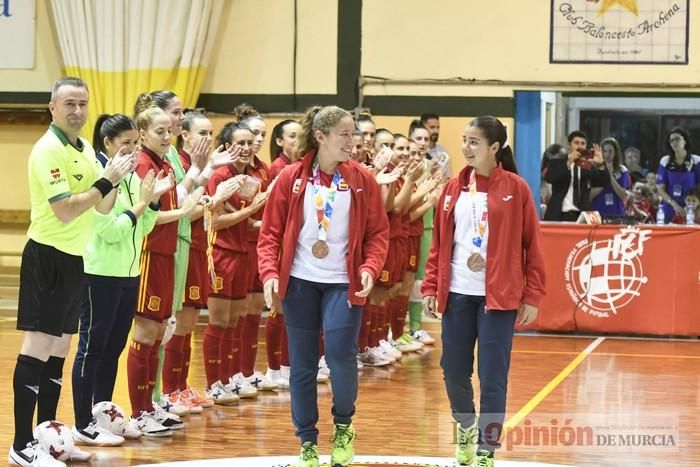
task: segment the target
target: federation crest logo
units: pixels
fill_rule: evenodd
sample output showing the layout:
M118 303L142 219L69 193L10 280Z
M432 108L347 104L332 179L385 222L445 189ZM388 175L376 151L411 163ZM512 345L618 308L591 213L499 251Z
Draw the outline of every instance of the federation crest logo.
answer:
M200 298L200 287L198 286L190 286L189 291L189 299L194 300L199 300Z
M148 303L147 307L150 311L154 312L158 312L160 309L161 302L161 298L157 296L151 296Z
M643 286L648 280L644 273L641 259L644 252L644 244L650 237L652 231L626 227L611 238L592 242L585 240L578 242L568 255L564 271L566 287L573 302L583 311L597 318L609 318L611 314L615 315L638 296Z

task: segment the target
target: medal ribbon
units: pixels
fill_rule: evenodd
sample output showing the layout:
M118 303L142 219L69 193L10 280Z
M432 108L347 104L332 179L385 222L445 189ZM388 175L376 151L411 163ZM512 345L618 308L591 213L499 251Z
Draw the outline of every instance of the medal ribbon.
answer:
M488 207L487 200L485 200L480 220L477 216L477 211L476 207L477 201L477 186L475 174L473 170L470 177L469 190L469 195L472 200L472 226L473 232L472 236L473 252L476 253L481 253L483 242L486 232L488 213Z
M208 270L210 277L212 287L215 287L216 278L214 266L213 253L215 231L212 227L212 212L210 204L205 204L204 207L204 221L203 219L204 228L207 234L207 247L206 251L208 267Z
M330 186L324 199L322 191L322 187L319 164L315 160L312 173L313 177L314 199L314 206L317 212L318 230L318 239L322 241L326 241L328 232L330 227L330 220L334 207L336 194L341 178L340 173L336 170Z

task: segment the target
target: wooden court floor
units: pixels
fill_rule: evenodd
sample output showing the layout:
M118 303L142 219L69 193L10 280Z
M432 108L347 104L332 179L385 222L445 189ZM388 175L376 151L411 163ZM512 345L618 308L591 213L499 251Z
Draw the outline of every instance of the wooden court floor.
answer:
M657 340L533 335L517 335L514 342L506 420L510 428L496 459L501 460L586 466L700 466L700 342L695 340ZM356 452L365 455L424 456L450 457L453 453L451 416L439 365L440 343L435 348L405 356L401 362L389 368L363 369L355 425L358 433ZM205 409L204 414L186 416L186 429L169 438L128 441L123 447L94 449L93 466L107 467L190 460L256 456L292 455L299 452L290 419L289 392L263 393L255 400L245 400L232 407ZM0 320L0 386L8 397L0 406L0 447L8 450L12 437L12 373L21 338L12 319ZM329 385L319 385L321 454L328 454L331 427ZM67 360L58 418L69 425L73 424L70 377L74 349ZM191 383L201 390L204 380L200 354L203 326L198 326L194 341ZM116 388L116 403L128 409L124 354ZM258 370L265 370L265 350L263 339L259 347ZM438 337L439 323L431 323L428 330Z

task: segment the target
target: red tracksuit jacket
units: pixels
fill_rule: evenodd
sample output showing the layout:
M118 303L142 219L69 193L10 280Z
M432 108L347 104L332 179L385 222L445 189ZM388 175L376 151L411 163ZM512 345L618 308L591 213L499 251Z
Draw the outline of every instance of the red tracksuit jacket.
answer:
M541 233L535 207L529 187L521 177L498 166L490 175L488 191L488 233L486 277L486 308L493 310L516 310L524 303L538 307L545 293L545 275ZM454 178L449 181L436 208L432 244L426 266L426 275L422 285L423 296L437 296L437 310L442 314L446 308L451 280L451 265L455 230L454 209L461 192L467 189L472 167L466 167Z
M280 173L266 204L257 247L259 272L263 285L269 278L279 278L279 298L285 297L298 239L303 223L304 198L308 180L312 179L312 165L316 150L312 150L299 161L288 166ZM355 292L362 290L360 273L367 270L375 280L380 274L386 258L389 240L389 225L379 188L373 176L353 160L338 165L339 173L349 185L351 193L349 244L347 259L347 268L349 279L348 301L353 305L364 305L366 298L355 297Z

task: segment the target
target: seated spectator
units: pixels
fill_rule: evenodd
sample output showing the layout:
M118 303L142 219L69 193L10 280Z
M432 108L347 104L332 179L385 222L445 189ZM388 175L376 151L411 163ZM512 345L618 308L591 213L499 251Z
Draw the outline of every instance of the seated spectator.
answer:
M641 167L641 151L637 148L632 146L625 149L624 154L624 162L630 174L633 183L642 180L648 171L648 169Z
M652 200L652 193L650 187L646 182L641 181L634 183L631 191L629 191L626 201L626 207L627 215L633 216L641 223L654 223L656 216L656 208Z

